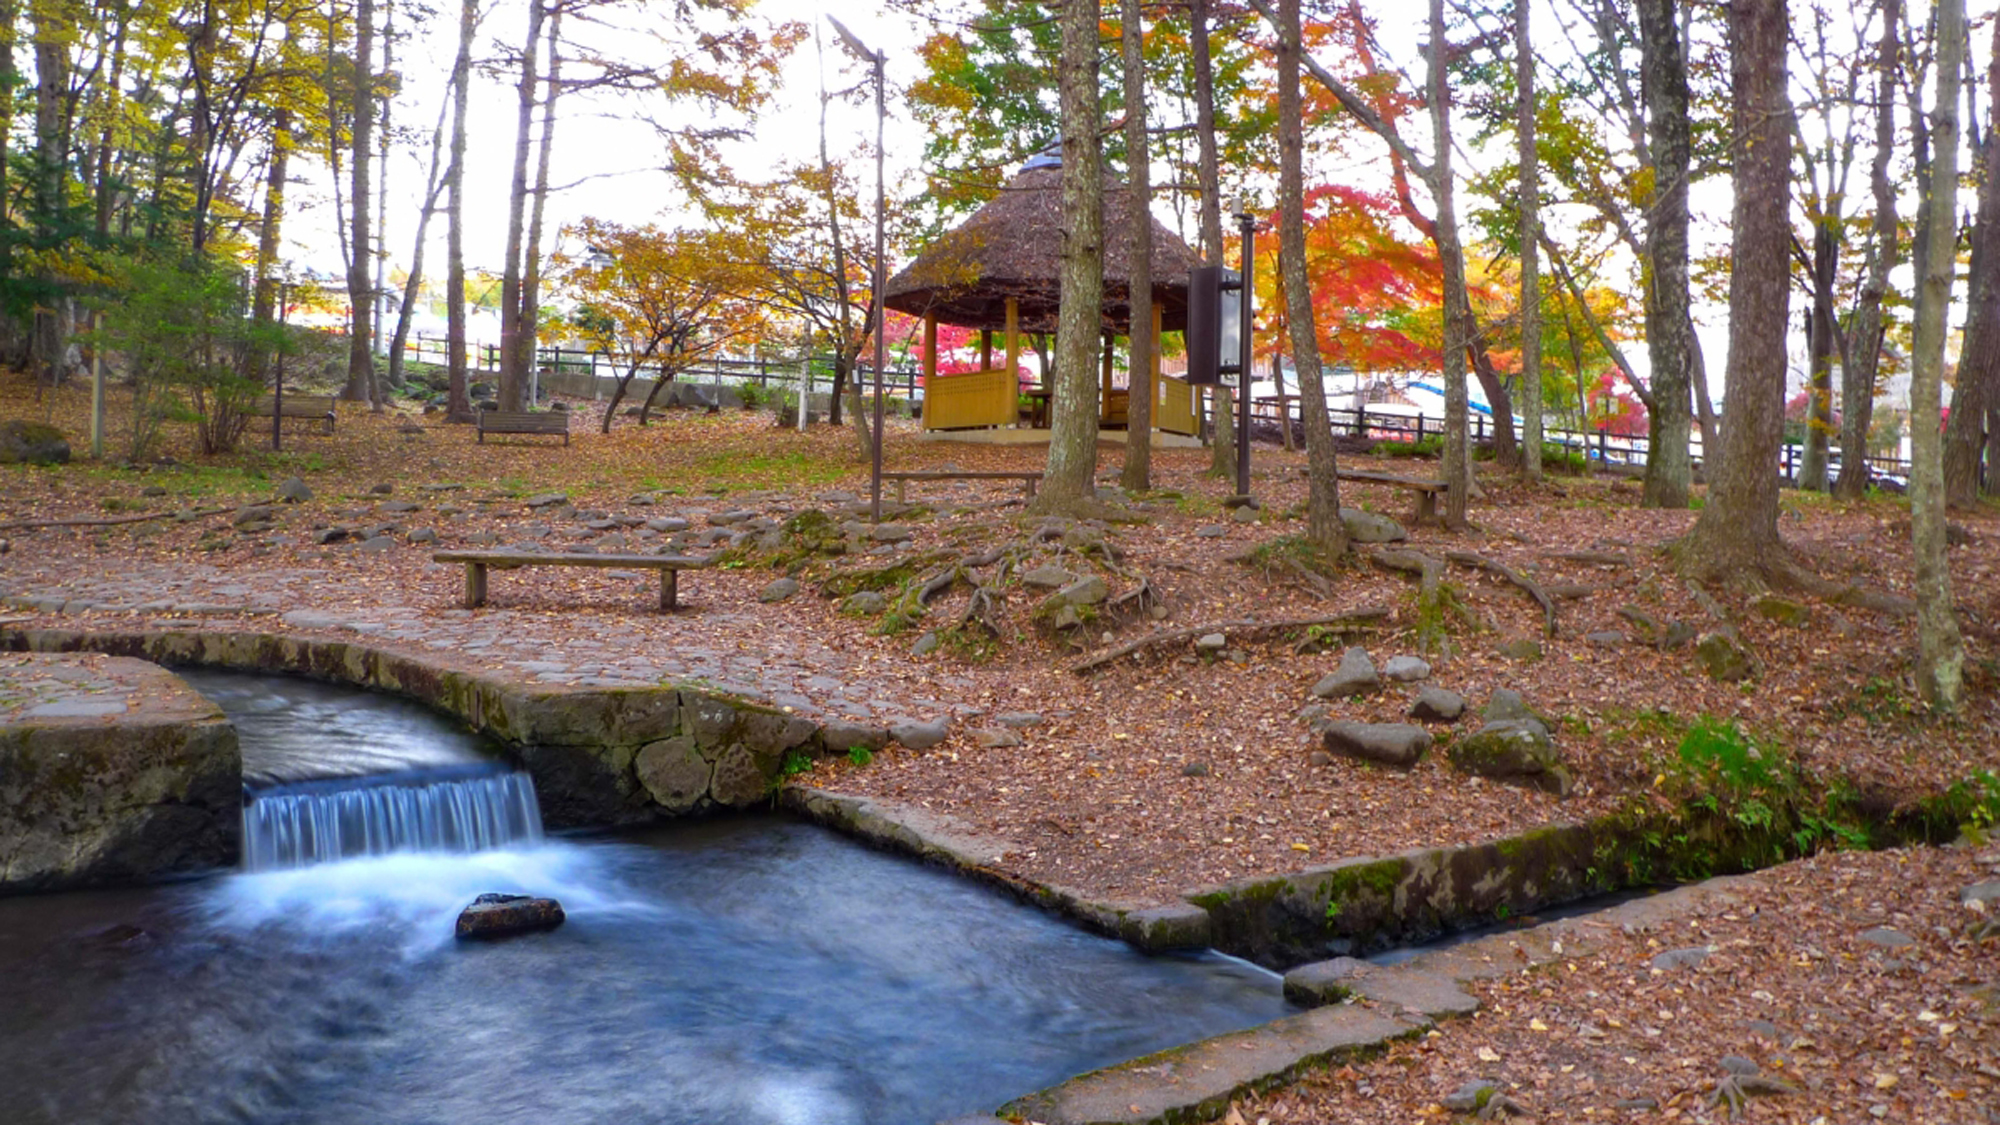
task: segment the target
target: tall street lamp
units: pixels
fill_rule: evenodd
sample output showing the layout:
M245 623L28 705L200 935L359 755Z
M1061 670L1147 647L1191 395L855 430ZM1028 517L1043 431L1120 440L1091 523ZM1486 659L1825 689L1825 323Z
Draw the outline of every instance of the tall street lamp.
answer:
M871 521L878 523L881 519L881 481L885 422L883 372L885 361L884 345L885 227L885 205L886 193L884 175L885 133L885 52L871 50L836 18L828 14L828 19L849 49L872 66L878 119L876 174L875 243L871 302L873 318L874 350L873 362L874 372L873 438L871 452ZM806 405L802 402L800 407L802 415Z
M1250 495L1250 435L1253 331L1254 219L1247 202L1239 199L1232 210L1239 226L1241 250L1241 278L1239 290L1238 419L1237 428L1237 495Z

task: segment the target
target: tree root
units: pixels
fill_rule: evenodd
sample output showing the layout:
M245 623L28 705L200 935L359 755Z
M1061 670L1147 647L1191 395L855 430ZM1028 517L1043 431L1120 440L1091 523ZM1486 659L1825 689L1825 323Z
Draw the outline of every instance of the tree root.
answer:
M198 519L233 511L235 507L219 507L188 512L173 511L114 517L86 517L45 520L29 520L0 524L0 531L31 530L58 527L91 527L119 525L173 518Z
M1543 609L1545 620L1545 636L1554 637L1557 633L1557 620L1555 603L1548 593L1537 583L1502 563L1471 552L1461 551L1447 551L1446 556L1449 561L1462 565L1483 569L1501 576L1528 594Z
M1580 551L1558 551L1544 552L1543 557L1552 558L1579 564L1601 566L1630 567L1632 563L1630 557L1622 553L1578 550Z
M1100 653L1071 666L1070 671L1081 676L1125 657L1158 648L1182 644L1196 637L1216 632L1246 636L1290 629L1331 626L1366 628L1391 616L1392 611L1386 606L1368 606L1334 615L1270 621L1251 619L1230 619L1154 633Z
M1370 561L1384 569L1417 576L1419 584L1416 605L1415 635L1420 649L1433 653L1448 652L1450 645L1445 624L1447 616L1455 611L1463 616L1463 607L1443 580L1445 562L1417 551L1404 549L1383 549L1370 554Z

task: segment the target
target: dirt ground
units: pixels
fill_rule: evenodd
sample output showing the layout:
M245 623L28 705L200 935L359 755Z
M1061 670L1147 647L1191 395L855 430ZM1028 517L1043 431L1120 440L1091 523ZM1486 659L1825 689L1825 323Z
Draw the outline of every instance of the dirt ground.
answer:
M1304 455L1259 444L1252 488L1262 508L1246 521L1222 506L1230 485L1206 474L1206 451L1156 451L1153 492L1120 499L1132 521L1042 533L1011 483L917 483L896 522L911 538L893 554L818 560L799 573L805 589L773 605L759 599L778 572L753 559L699 575L683 612L666 618L649 609L650 581L557 569L523 571L496 585L492 604L549 633L617 627L643 646L746 646L741 623L754 619L772 637L811 637L875 698L947 700L957 721L944 745L818 763L812 784L913 802L1011 842L1008 873L1113 899L1155 903L1230 878L1415 847L1477 842L1642 804L1666 809L1698 788L1675 750L1697 718L1732 724L1804 791L1878 813L1917 802L2000 762L2000 512L1961 513L1949 563L1967 643L1968 704L1959 717L1932 717L1913 699L1911 618L1782 592L1801 612L1768 616L1751 587L1691 589L1662 549L1690 526L1695 513L1640 510L1636 482L1563 476L1531 488L1484 464L1470 532L1412 526L1410 493L1381 485L1343 485L1343 503L1411 524L1405 548L1476 553L1556 592L1554 636L1526 592L1487 569L1447 567L1464 609L1446 622L1448 651L1424 649L1411 580L1358 559L1322 575L1289 566L1270 544L1303 532ZM378 417L344 405L336 434L287 434L284 454L250 451L206 462L169 440L170 464L0 467L0 573L47 584L137 563L216 570L250 584L277 568L317 568L319 605L389 605L414 625L460 619L460 570L430 561L432 549L516 538L552 521L524 498L559 490L575 510L554 532L585 545L623 517L688 515L696 533L715 512L738 507L774 521L867 498L868 474L851 430L778 431L765 413L671 413L642 429L626 418L599 436L591 403L578 402L570 446L532 438L478 445L472 432L410 411ZM1734 1034L1754 1012L1816 1042L1792 1049L1829 1098L1756 1098L1747 1112L1767 1120L1862 1121L1877 1075L1894 1077L1886 1120L1980 1121L1977 1099L1992 1097L1992 1003L1955 1016L1928 971L1880 970L1834 930L1877 914L1942 925L1980 858L1959 850L1826 855L1762 875L1766 906L1694 936L1724 947L1700 972L1774 997L1653 996L1615 956L1495 986L1488 1012L1373 1063L1323 1074L1236 1111L1247 1121L1412 1120L1434 1115L1440 1085L1478 1076L1466 1061L1496 1051L1531 1109L1565 1121L1609 1113L1588 1100L1609 1087L1649 1091L1666 1117L1714 1115L1691 1094L1707 1076L1678 1035ZM1404 722L1415 684L1324 702L1311 692L1353 642L1373 657L1424 656L1432 684L1463 694L1475 709L1506 687L1555 720L1556 744L1578 781L1567 799L1461 774L1435 753L1407 773L1321 755L1306 717ZM958 585L905 629L816 594L817 581L844 568L1005 552L1012 576L1044 564L1105 578L1114 598L1144 582L1158 610L1103 614L1059 632L1033 621L1034 596L1012 583L994 614L999 637L948 628L937 651L913 656L918 641L966 612L970 588ZM1911 590L1907 504L1891 495L1848 504L1787 491L1780 530L1800 559L1824 578L1895 596ZM1742 684L1708 679L1688 649L1642 645L1638 618L1708 629L1736 627L1762 668ZM888 433L890 468L1039 469L1045 448L922 442L907 420ZM1646 1023L1633 1003L1674 1012L1639 1063L1526 1048L1580 1035L1519 1028ZM82 452L84 390L66 387L38 404L17 379L0 386L0 417L54 420ZM270 534L231 532L229 513L297 474L317 493ZM1249 628L1380 606L1388 616L1354 633ZM313 542L313 528L374 521L391 542L378 552ZM1994 945L1937 949L1932 968L1993 980ZM1155 633L1193 633L1085 673L1071 670L1092 655ZM217 516L70 527L10 526L59 518L111 519L214 508ZM1927 1077L1970 1044L1984 1044L1987 1073L1960 1080ZM1427 476L1430 462L1360 455L1342 467ZM443 516L421 484L465 484L461 511ZM1101 445L1100 481L1115 483L1122 450ZM419 509L385 517L378 484ZM1197 655L1194 635L1224 633L1221 653Z

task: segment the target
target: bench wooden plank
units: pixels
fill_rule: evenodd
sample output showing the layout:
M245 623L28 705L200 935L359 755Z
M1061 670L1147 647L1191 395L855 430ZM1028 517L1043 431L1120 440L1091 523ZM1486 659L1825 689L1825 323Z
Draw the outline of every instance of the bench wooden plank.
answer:
M700 569L713 565L710 558L697 556L569 553L548 553L521 551L443 551L432 554L434 562L464 563L467 567L464 607L470 609L485 604L488 591L488 570L493 569L515 569L533 566L571 566L595 568L654 569L661 574L660 608L667 613L677 608L677 573L683 569Z
M896 499L898 503L906 502L906 484L910 481L969 480L1018 480L1023 483L1027 498L1033 499L1044 474L1040 471L961 471L939 470L912 470L908 471L885 471L881 473L882 480L893 481L896 486Z
M565 445L569 444L569 411L523 412L509 412L486 410L477 412L477 440L482 443L486 434L537 434L562 435Z
M1359 470L1343 470L1337 472L1337 478L1343 482L1383 485L1407 489L1416 493L1417 506L1416 521L1420 523L1436 522L1437 516L1436 496L1449 486L1443 481Z
M280 407L275 396L261 396L247 412L251 417L262 418L272 417L274 408L279 408L283 418L312 420L324 422L326 433L333 433L336 417L335 396L329 395L286 394Z

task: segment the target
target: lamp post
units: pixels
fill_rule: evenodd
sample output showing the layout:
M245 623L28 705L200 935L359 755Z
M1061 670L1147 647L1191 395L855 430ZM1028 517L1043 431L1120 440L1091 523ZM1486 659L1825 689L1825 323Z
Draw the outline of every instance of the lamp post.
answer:
M881 481L885 424L883 374L885 359L883 322L885 311L883 303L885 278L885 209L886 193L884 176L885 136L885 75L886 53L870 49L831 14L828 19L848 48L872 65L878 119L876 173L875 241L871 299L874 341L873 367L874 371L873 438L871 448L871 521L877 523L881 521ZM802 416L806 405L802 402L800 406Z
M1239 289L1238 423L1236 428L1237 446L1236 488L1238 496L1250 495L1250 436L1253 324L1254 220L1247 202L1239 200L1234 210L1241 238L1241 264Z

